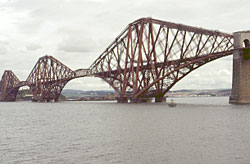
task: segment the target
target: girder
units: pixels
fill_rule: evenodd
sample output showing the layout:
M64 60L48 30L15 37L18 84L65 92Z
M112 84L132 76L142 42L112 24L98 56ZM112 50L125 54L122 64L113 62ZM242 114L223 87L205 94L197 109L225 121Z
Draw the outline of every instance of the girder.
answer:
M33 95L33 101L57 101L59 97L62 90L67 83L69 81L75 78L86 77L89 73L89 69L80 69L73 71L65 65L53 57L47 55L40 58L35 65L28 77L26 81L21 81L16 77L12 71L5 71L0 82L0 101L15 101L17 93L19 88L23 86L28 86L31 88Z
M233 36L230 34L178 24L158 20L150 18L142 18L128 25L126 29L120 34L89 68L90 73L105 80L118 92L121 97L130 97L134 98L141 97L162 97L174 84L193 70L211 61L224 56L232 54L233 46Z
M20 81L14 73L10 70L6 70L4 73L0 82L0 101L15 101L17 93L19 89L20 86L21 88Z
M0 84L0 100L5 101L11 101L15 100L17 92L20 86L28 85L32 91L34 101L49 101L53 100L57 101L62 90L67 83L73 79L88 76L95 76L101 78L109 84L118 94L122 98L131 98L131 99L152 97L161 98L167 92L180 80L194 70L207 63L222 57L233 54L233 36L230 34L179 24L148 18L142 18L130 23L125 29L92 64L88 69L79 69L74 71L53 57L49 56L40 57L26 80L21 82L11 71L5 71Z
M45 56L40 58L34 67L26 80L28 85L31 89L33 93L33 101L57 101L63 88L67 83L67 82L75 77L75 73L69 68L65 65L53 57L51 56Z

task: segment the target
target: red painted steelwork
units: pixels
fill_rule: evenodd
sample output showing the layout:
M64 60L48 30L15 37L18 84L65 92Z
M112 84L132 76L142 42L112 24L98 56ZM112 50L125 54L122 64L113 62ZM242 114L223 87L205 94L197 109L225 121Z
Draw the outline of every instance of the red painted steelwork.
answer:
M62 90L67 83L71 80L75 78L82 77L86 76L87 73L85 69L78 70L75 72L59 61L58 60L51 56L45 56L40 58L34 67L27 79L27 84L31 89L33 93L33 101L57 101L60 95Z
M118 100L125 101L129 98L133 101L142 98L156 97L160 100L177 82L194 70L207 63L219 58L233 54L233 36L230 34L199 28L148 18L142 18L131 23L126 28L108 47L94 62L88 69L81 69L74 71L69 68L59 61L51 56L45 56L40 58L29 75L25 82L20 82L12 72L5 72L0 83L1 95L0 100L14 100L19 87L17 86L27 85L32 89L34 101L57 101L64 86L72 79L87 76L95 76L101 78L109 84L116 91L119 96Z
M18 90L21 86L25 85L24 82L21 82L14 73L10 70L6 70L4 73L0 82L0 101L15 101Z
M134 99L146 97L153 97L160 98L178 81L192 71L205 64L213 60L232 54L233 46L233 36L229 34L178 24L157 20L150 18L142 18L128 25L127 27L98 58L90 67L90 74L103 79L109 83L117 92L122 100L129 98Z

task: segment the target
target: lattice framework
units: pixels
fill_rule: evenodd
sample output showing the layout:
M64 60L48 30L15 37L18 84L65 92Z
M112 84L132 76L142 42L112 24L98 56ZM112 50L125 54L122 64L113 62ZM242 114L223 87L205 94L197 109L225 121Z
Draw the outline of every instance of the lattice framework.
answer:
M214 31L178 24L157 20L150 18L142 18L128 25L127 27L115 40L98 58L90 67L89 69L92 74L103 79L111 85L118 93L122 97L130 97L134 98L143 97L161 97L174 86L174 84L184 77L192 71L209 62L222 57L232 54L233 50L233 35L215 31Z

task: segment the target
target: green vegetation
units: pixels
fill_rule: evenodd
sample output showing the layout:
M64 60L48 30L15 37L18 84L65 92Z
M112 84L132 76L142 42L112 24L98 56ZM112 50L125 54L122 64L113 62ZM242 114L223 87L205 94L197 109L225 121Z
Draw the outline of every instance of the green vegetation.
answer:
M24 100L31 101L32 97L32 91L29 89L21 89L23 90L19 90L17 94L17 100ZM59 97L59 100L63 101L67 99L62 93Z
M33 94L32 93L30 89L21 89L23 90L19 90L17 94L17 100L31 100L31 96L29 96Z
M243 58L246 60L250 59L250 48L247 48L243 49Z
M66 96L65 96L62 94L60 94L59 98L59 102L61 100L62 101L67 100Z

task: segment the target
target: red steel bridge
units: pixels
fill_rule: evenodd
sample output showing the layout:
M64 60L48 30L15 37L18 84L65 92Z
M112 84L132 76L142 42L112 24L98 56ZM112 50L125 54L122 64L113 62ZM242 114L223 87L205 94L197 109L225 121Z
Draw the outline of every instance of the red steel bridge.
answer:
M29 86L33 92L33 101L57 101L61 92L66 84L73 79L88 76L99 77L109 84L116 92L118 102L127 102L129 98L133 102L142 101L149 98L155 98L156 103L164 100L164 95L180 80L194 70L205 64L217 59L223 57L233 54L234 47L233 44L233 35L216 31L163 21L150 18L143 18L130 23L115 39L97 59L92 63L88 69L71 70L70 68L51 56L45 56L40 58L35 65L28 77L25 81L20 81L11 70L5 71L0 82L0 101L15 101L18 89L23 86Z

